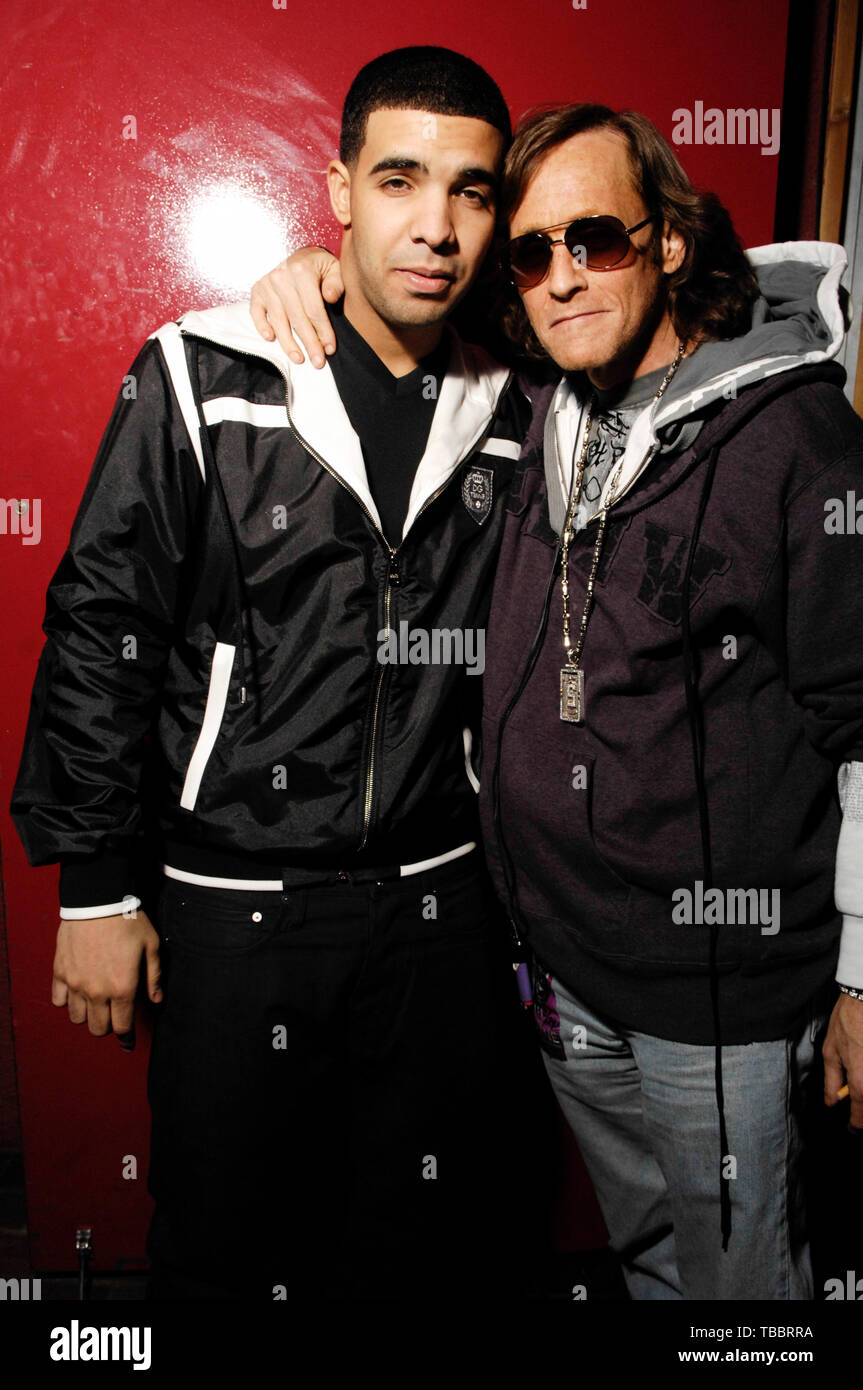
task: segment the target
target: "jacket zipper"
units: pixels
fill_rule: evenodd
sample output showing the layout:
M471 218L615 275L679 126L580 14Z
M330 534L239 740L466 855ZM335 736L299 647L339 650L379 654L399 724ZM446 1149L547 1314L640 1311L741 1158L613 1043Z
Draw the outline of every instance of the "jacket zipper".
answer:
M295 427L290 411L290 380L284 370L270 358L231 347L231 350L256 360L265 360L277 368L285 383L285 403L289 425L295 437L312 457L354 498L363 511L388 553L389 561L384 607L384 627L389 628L392 587L400 582L398 570L398 553L401 547L392 548L361 498L307 442ZM364 779L364 797L363 826L358 852L365 848L369 835L374 792L375 744L383 684L388 668L382 664L376 678L368 758ZM416 521L450 483L454 475L454 471L423 504L417 514ZM498 396L493 418L513 378L511 371ZM227 346L215 339L196 333L190 335L219 347Z
M358 851L362 851L367 843L371 820L374 788L375 747L377 735L378 718L384 681L388 669L387 665L381 664L376 677L372 714L368 760L365 778L363 825ZM386 583L384 606L384 629L389 631L392 588L399 582L397 549L389 547L390 559Z
M289 382L286 376L286 409L291 430L296 438L313 458L357 501L388 552L389 560L384 602L384 628L390 629L391 600L393 587L400 583L398 563L401 546L391 547L363 501L358 495L308 443L295 427L290 411ZM373 704L368 756L362 780L364 785L363 819L362 830L357 852L364 850L368 842L371 825L374 792L376 744L382 693L389 666L378 663ZM452 474L445 481L422 505L415 520L436 500L452 480Z
M287 375L282 372L286 385L285 402L289 425L294 436L302 446L357 502L388 554L388 566L384 602L384 627L389 629L392 589L399 581L398 568L398 554L400 547L391 547L363 501L359 496L300 434L293 421L290 408L290 384ZM358 852L364 849L368 841L374 792L375 747L383 686L388 667L378 662L372 710L368 757L361 780L364 786L363 820Z
M398 559L401 546L391 547L360 497L326 462L308 443L295 427L290 410L290 384L286 374L282 373L286 383L286 409L291 430L308 453L355 498L389 552L389 560L384 607L384 627L389 631L392 588L400 582ZM382 664L376 678L368 758L364 780L365 787L362 832L357 851L365 850L369 837L373 807L376 741L382 692L388 666ZM441 486L424 501L414 520L416 521L441 494L452 481L455 469ZM511 372L498 397L498 405L505 394L513 377ZM459 466L470 454L454 466Z

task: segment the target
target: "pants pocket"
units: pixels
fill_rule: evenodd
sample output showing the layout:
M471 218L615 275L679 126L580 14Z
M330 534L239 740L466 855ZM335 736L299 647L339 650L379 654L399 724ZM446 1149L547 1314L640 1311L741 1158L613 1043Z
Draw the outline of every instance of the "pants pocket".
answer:
M244 956L253 952L281 933L301 925L305 912L305 892L290 892L285 903L282 893L266 891L223 890L183 884L170 880L163 886L159 909L160 937L165 944L180 952L214 959Z

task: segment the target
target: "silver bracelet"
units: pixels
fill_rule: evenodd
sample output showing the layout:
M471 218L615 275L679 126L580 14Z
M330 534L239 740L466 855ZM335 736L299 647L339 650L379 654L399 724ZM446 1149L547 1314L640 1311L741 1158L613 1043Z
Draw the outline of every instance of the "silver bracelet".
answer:
M863 989L854 988L840 983L838 986L839 990L853 998L858 999L863 999Z

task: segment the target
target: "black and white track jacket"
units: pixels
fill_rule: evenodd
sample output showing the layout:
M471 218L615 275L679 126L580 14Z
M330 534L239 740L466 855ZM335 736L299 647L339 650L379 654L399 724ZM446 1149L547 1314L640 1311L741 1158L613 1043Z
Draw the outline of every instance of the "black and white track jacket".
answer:
M457 662L459 634L484 628L507 491L529 412L508 371L451 332L452 349L399 545L391 550L382 533L360 448L328 367L297 366L256 333L246 303L188 314L152 335L135 361L105 433L70 539L48 592L41 657L12 812L32 865L60 862L64 916L106 915L136 890L134 865L152 827L165 865L191 881L302 881L304 873L417 863L476 839L476 785L469 754L481 683ZM439 663L380 662L381 632L401 633L401 655L415 631L427 633Z

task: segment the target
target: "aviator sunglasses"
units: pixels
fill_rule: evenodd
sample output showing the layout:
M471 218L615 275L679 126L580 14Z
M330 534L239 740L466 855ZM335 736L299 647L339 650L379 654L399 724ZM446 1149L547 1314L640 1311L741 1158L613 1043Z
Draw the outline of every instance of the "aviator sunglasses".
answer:
M510 280L520 289L534 288L546 278L550 269L554 246L563 243L573 256L579 255L580 263L593 270L609 270L630 265L636 254L629 237L655 219L653 214L627 229L618 218L607 214L576 219L569 223L529 232L512 240L509 244L505 258ZM547 234L564 228L563 235L553 238Z

